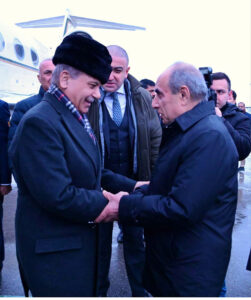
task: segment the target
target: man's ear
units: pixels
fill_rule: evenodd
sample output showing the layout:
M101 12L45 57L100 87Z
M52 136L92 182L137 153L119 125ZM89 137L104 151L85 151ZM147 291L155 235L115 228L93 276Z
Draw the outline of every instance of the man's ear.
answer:
M130 70L130 69L129 65L126 70L126 79L128 76L128 74Z
M37 74L38 81L41 83L40 76L41 75Z
M228 93L229 99L233 99L233 93L231 89Z
M191 97L190 92L187 86L181 86L180 89L180 95L181 105L187 105L188 101L189 103L190 97Z
M63 70L60 74L59 79L59 83L61 88L66 89L68 87L68 83L70 78L69 72L67 70Z

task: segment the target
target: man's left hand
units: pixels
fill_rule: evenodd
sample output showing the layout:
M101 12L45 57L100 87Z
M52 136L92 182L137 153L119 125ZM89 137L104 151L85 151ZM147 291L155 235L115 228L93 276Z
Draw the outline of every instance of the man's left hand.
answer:
M143 185L147 185L151 182L149 181L137 181L135 187L134 186L134 191L138 188Z
M103 196L109 200L109 202L98 217L96 218L94 222L96 223L105 222L110 222L116 220L118 220L118 216L119 204L121 197L129 194L126 192L120 192L116 194L113 194L109 192L105 191L103 191Z
M217 107L215 107L215 112L217 116L222 117L222 113L221 110Z

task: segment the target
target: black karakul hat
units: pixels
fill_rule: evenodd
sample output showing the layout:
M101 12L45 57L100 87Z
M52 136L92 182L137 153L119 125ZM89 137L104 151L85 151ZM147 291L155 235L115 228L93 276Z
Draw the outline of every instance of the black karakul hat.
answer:
M92 39L79 35L69 35L64 38L62 42L57 48L54 55L53 60L54 65L61 64L65 64L73 67L99 80L103 84L107 82L109 78L112 69L111 66L112 59L106 47L100 43Z

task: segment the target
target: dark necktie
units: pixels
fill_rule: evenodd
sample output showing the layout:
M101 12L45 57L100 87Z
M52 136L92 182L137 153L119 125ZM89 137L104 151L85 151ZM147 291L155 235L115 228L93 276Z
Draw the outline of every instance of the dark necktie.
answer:
M120 125L122 121L122 114L117 92L112 93L111 95L113 99L113 119L117 126L121 126Z

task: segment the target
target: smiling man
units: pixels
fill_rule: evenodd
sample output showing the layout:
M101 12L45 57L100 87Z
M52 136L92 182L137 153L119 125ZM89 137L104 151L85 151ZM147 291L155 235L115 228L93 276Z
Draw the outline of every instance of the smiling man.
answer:
M136 224L144 226L146 246L146 264L144 272L144 286L154 297L215 297L219 296L230 258L232 230L234 223L237 199L237 173L238 155L232 139L223 123L215 114L214 103L206 101L207 89L203 76L196 68L188 64L180 62L168 68L158 79L156 85L156 94L152 104L154 108L158 110L166 131L160 150L159 156L152 174L149 186L144 186L128 196L114 195L104 191L105 196L109 199L109 203L95 222L109 221L116 218L115 213L117 204L117 219L127 224Z
M104 188L116 193L120 190L132 191L135 185L135 181L102 169L98 145L86 115L95 98L100 98L100 86L108 81L111 71L111 58L105 46L96 41L80 35L68 35L57 48L52 62L56 65L52 78L52 84L41 102L27 112L20 122L10 148L10 153L13 164L14 174L19 190L17 202L16 221L16 244L20 273L26 294L29 288L33 296L48 297L80 297L105 296L100 288L104 283L104 274L108 273L110 260L107 253L110 248L109 240L110 224L94 225L93 222L108 202L101 192L101 181Z

